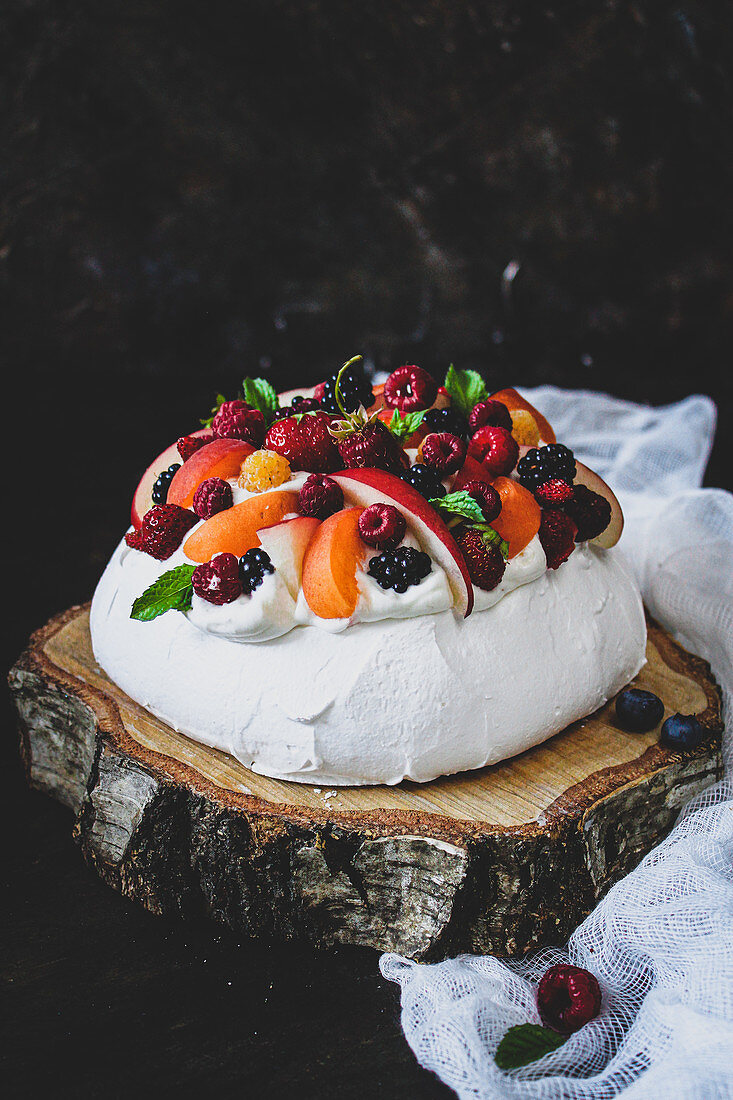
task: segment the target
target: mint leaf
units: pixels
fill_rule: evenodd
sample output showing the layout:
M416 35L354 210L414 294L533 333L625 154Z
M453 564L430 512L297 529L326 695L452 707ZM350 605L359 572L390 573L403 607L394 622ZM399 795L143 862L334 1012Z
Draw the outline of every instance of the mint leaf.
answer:
M500 550L504 558L507 559L509 549L508 542L504 540L494 528L484 522L471 525L476 529L481 532L485 542L490 545L496 545Z
M473 521L477 524L484 524L484 516L480 504L465 489L447 494L444 498L430 498L429 503L438 510L452 515L456 515Z
M280 408L278 396L273 386L264 378L247 378L243 380L242 388L244 401L254 408L262 412L268 425L273 421L274 415Z
M216 403L211 411L211 415L207 418L200 420L201 425L205 427L211 427L214 418L221 406L227 399L219 393L216 398Z
M495 1053L495 1061L499 1069L504 1070L514 1069L529 1064L561 1046L565 1041L565 1037L547 1028L533 1024L522 1024L510 1028L502 1038Z
M150 621L170 610L186 611L191 608L193 591L191 578L196 566L183 564L162 575L133 602L130 618L142 621Z
M452 404L462 416L467 417L475 405L488 398L488 392L483 379L478 372L471 370L456 370L451 363L446 375L444 386L451 398Z
M399 442L402 442L416 431L424 419L427 409L401 415L399 410L395 409L388 425L389 430Z

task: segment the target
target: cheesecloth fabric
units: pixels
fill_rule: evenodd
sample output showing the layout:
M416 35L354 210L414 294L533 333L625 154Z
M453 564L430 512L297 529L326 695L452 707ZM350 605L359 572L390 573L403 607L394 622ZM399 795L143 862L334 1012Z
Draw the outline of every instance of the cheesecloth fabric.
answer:
M733 1098L733 781L731 774L733 675L733 497L720 489L699 489L715 430L715 407L708 398L697 395L665 408L644 407L599 394L544 387L525 392L581 460L601 474L617 492L627 520L622 545L635 567L648 609L688 648L708 659L723 690L729 729L724 737L725 779L687 804L670 836L613 888L562 949L545 950L521 963L467 955L435 965L421 965L391 953L381 957L382 974L401 985L402 1025L416 1059L464 1098L629 1098ZM549 965L568 960L595 973L604 993L602 1012L556 1051L524 1068L502 1074L492 1059L499 1041L510 1025L539 1021L535 1005L536 982Z

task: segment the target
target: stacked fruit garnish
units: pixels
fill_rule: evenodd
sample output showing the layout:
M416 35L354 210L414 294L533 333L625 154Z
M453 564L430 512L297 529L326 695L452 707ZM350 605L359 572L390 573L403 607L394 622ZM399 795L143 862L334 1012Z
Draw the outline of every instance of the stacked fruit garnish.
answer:
M240 396L228 401L221 395L202 429L183 436L148 468L134 496L128 546L164 560L181 547L187 562L175 585L175 607L182 609L193 593L216 605L252 595L273 571L280 575L295 599L301 590L312 612L323 618L353 617L358 602L360 573L399 594L422 582L436 563L446 572L456 609L471 613L474 586L490 592L501 583L508 563L538 537L549 569L558 569L579 542L592 540L609 547L618 540L623 522L617 501L604 482L557 442L548 421L512 388L489 394L479 373L450 367L442 387L418 365L399 366L380 387L371 388L358 355L316 387L281 400L266 379L245 379Z

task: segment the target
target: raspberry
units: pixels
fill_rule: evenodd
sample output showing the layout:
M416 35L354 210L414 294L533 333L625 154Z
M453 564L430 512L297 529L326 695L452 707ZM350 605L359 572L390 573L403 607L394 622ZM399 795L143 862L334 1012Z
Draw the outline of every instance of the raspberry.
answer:
M211 427L213 432L217 437L234 438L244 440L256 447L260 446L265 436L266 426L263 414L250 406L242 400L232 400L222 404L213 419Z
M278 487L291 478L291 468L288 460L275 451L266 449L260 449L247 456L242 463L240 476L238 480L239 486L252 492L258 492Z
M457 472L463 465L467 450L466 443L458 436L448 433L435 433L427 435L421 444L419 457L422 463L435 470L442 476Z
M181 463L173 463L168 468L159 475L154 484L151 494L152 500L154 504L165 504L167 501L167 497L170 485L176 472L181 467Z
M233 501L232 490L228 482L218 477L211 477L202 482L194 494L193 503L193 510L200 519L207 519L216 514L232 507Z
M536 447L540 441L540 433L536 420L529 411L522 409L511 410L510 416L512 424L511 433L519 445Z
M147 553L158 560L166 560L181 544L186 533L197 521L197 517L190 511L174 504L155 505L143 516L140 531L129 533L126 537L127 546Z
M565 505L565 512L573 519L577 526L576 541L580 542L595 538L605 530L611 519L611 506L605 497L592 491L582 484L574 485L571 498Z
M403 547L395 550L385 550L382 554L371 558L367 571L384 590L391 589L400 594L406 592L408 587L419 584L432 570L432 564L429 555L412 547Z
M497 518L501 510L502 504L501 498L497 490L489 484L476 480L470 480L462 488L479 503L486 523L490 523Z
M498 547L487 542L480 531L470 527L465 527L454 535L465 560L469 574L473 583L484 590L491 591L499 584L504 574L506 563L502 554Z
M408 466L408 459L399 442L380 420L374 420L347 432L339 433L338 450L344 466L348 468L376 468L394 472Z
M573 496L573 488L565 481L555 478L551 478L537 488L534 495L539 502L546 508L562 508Z
M416 365L405 365L392 372L384 384L384 399L387 406L398 409L402 414L430 408L437 396L438 387L431 375Z
M532 449L518 462L517 471L520 482L532 492L540 485L551 479L560 479L572 484L576 474L576 467L573 452L563 444L549 444L545 447Z
M547 1026L563 1034L569 1034L576 1031L598 1015L601 1005L602 995L597 979L593 974L582 968L567 964L559 964L548 969L540 981L537 993L537 1003L540 1017Z
M538 535L546 556L548 569L556 569L567 560L574 548L577 529L575 522L568 516L559 510L543 510Z
M266 574L273 574L275 571L269 556L263 549L257 547L249 550L240 558L238 563L239 575L243 592L249 596L263 581Z
M365 509L359 517L358 524L359 533L363 541L368 545L380 550L391 550L396 548L404 536L406 529L406 520L402 513L392 505L377 503Z
M217 437L212 433L207 433L199 436L195 435L191 435L180 437L177 441L177 448L183 462L203 446L211 442Z
M516 464L519 456L519 447L509 431L500 427L487 425L480 428L472 437L468 446L468 455L481 463L490 475L494 477L509 474Z
M490 426L501 427L511 432L512 428L512 417L506 405L496 399L489 399L474 406L469 415L468 424L472 435L481 427Z
M236 556L230 553L220 553L208 562L197 566L192 575L192 583L195 594L207 602L217 605L222 605L232 602L242 594L242 587L239 574L239 562Z
M299 508L303 515L323 520L343 508L344 504L343 492L338 484L330 478L324 475L314 473L309 476L300 490L298 498Z
M322 473L327 473L340 469L343 464L329 429L332 419L324 412L307 412L298 418L293 416L275 422L270 428L265 438L265 447L278 453L289 461L291 469Z

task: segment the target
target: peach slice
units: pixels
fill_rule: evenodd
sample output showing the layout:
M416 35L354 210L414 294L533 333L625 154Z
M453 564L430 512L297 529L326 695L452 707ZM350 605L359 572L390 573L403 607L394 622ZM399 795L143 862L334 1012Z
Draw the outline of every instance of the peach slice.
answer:
M181 458L175 442L165 450L152 462L143 475L134 493L131 509L131 521L134 527L139 530L144 515L153 506L152 491L159 474L168 469L170 465L176 462L181 463ZM190 434L197 436L209 434L209 429L203 428Z
M358 598L356 570L368 551L358 532L358 520L363 509L358 506L341 510L324 520L307 546L303 563L302 586L305 598L311 610L323 619L349 618L354 612Z
M624 519L620 504L614 493L601 477L588 467L576 460L576 472L575 483L582 485L604 497L609 503L611 507L611 519L605 530L590 542L608 549L617 544L620 538L624 525Z
M288 513L297 511L298 494L291 491L271 491L248 499L209 518L190 535L182 547L189 560L200 563L207 562L217 553L227 552L240 556L250 549L260 545L259 530L280 523Z
M492 394L491 398L502 402L510 411L522 409L528 412L534 417L542 439L545 444L556 442L556 436L551 426L538 410L523 398L515 389L510 387L503 389Z
M308 545L320 525L320 521L312 517L300 516L279 522L273 526L261 529L257 532L262 548L267 552L275 569L279 572L291 595L296 599L301 585L303 558Z
M349 469L330 476L341 486L346 499L365 507L375 503L390 503L404 514L408 526L422 547L445 571L454 597L455 607L467 617L473 609L473 587L464 558L455 540L436 510L411 486L394 475L378 469Z
M499 516L490 524L509 545L508 558L513 558L523 550L539 531L541 516L541 508L531 493L518 482L510 478L501 476L494 479L492 483L500 495L502 502L502 509Z
M223 438L218 438L202 447L189 458L174 475L168 493L167 502L186 508L191 508L196 490L204 480L216 476L225 480L238 475L243 460L256 449L242 440Z

